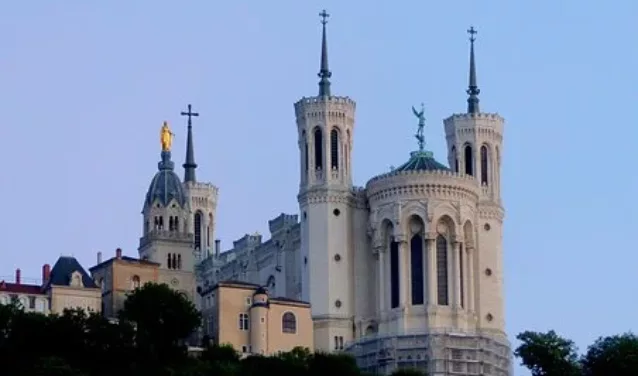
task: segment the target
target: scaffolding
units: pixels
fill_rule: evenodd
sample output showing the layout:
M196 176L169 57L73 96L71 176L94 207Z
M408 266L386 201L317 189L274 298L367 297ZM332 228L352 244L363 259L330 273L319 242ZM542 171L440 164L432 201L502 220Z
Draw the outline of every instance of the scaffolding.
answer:
M363 371L379 375L387 375L398 369L409 368L424 370L431 376L509 376L513 375L510 345L506 338L500 335L484 332L465 332L449 330L433 330L426 332L414 332L384 335L375 335L362 338L351 344L346 348L346 352L354 356L358 365Z

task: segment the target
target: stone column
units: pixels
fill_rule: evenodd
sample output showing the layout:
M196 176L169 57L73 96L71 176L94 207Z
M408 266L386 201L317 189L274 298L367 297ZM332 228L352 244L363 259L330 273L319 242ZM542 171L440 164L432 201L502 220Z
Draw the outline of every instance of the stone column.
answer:
M467 291L466 289L467 310L471 312L475 312L475 285L474 256L475 252L473 246L467 246L466 251L467 276Z
M452 271L452 275L454 280L452 284L453 289L452 300L453 304L451 305L455 308L460 308L461 304L461 297L460 264L459 260L460 250L460 246L461 242L456 239L453 243L452 252L453 254L451 259L453 264Z
M437 279L436 275L437 271L436 266L436 234L429 234L426 239L427 279L427 305L437 305L437 289L436 285Z
M386 289L385 262L385 257L386 251L383 245L376 246L374 251L376 256L377 262L377 281L378 289L377 293L378 297L378 307L379 317L387 310L386 301Z
M409 263L409 253L407 250L407 243L404 235L395 236L395 240L398 244L399 258L399 280L400 294L399 307L403 308L407 306L408 304L409 271L408 267Z

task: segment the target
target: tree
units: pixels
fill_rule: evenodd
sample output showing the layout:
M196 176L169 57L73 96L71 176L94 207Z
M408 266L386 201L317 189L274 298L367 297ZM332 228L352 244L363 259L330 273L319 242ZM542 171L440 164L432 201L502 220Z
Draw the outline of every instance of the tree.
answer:
M139 350L153 363L161 363L161 361L170 361L179 355L179 344L190 335L200 326L201 316L192 302L188 298L164 284L148 283L135 290L128 296L120 313L120 318L125 321L133 323L136 328L136 343Z
M598 338L589 348L587 352L583 357L582 362L585 376L606 376L610 375L619 376L631 376L638 375L638 337L630 332L625 334Z
M527 331L518 335L517 339L522 342L515 351L515 356L521 359L522 364L532 372L532 376L577 376L581 374L578 359L577 349L572 341L561 337L553 331L545 333Z

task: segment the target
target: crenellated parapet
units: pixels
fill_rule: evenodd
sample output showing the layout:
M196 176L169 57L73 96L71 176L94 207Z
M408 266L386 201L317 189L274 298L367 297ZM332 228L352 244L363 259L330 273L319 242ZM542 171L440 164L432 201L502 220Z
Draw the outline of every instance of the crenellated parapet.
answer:
M298 121L303 119L322 118L328 117L330 119L336 120L342 118L350 117L349 121L354 121L354 111L356 108L356 102L348 97L328 96L330 97L304 97L294 104L295 112Z
M481 138L495 141L500 143L502 141L505 119L496 113L459 113L444 119L444 123L446 138L461 137L465 134L475 134Z

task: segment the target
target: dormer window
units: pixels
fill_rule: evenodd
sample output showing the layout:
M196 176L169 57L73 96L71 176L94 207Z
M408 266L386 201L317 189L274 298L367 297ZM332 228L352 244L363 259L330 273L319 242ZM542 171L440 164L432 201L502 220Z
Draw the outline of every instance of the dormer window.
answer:
M82 276L79 272L76 271L71 274L70 282L70 286L75 287L83 287Z

